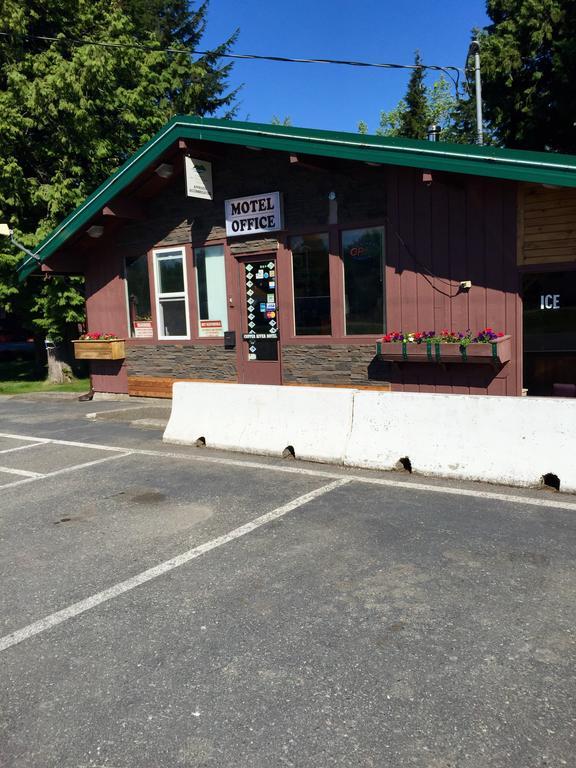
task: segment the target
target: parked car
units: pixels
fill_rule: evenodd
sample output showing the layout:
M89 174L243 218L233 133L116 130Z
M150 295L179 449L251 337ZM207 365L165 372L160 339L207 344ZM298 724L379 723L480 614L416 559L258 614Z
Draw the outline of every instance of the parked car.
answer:
M0 325L0 360L7 360L21 358L34 358L35 352L34 341L31 335L23 329L11 328L5 328Z

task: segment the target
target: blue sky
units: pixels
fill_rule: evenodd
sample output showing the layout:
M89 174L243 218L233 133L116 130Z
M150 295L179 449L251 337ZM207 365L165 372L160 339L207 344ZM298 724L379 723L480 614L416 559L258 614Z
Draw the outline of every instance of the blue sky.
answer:
M463 66L472 27L486 25L485 0L360 0L268 0L211 0L204 46L214 47L239 27L240 35L233 52L316 58L340 58L379 62L412 63L415 49L419 49L425 63ZM296 126L355 131L359 120L366 120L371 133L377 128L380 109L392 109L405 93L409 72L332 66L239 61L234 66L231 85L245 84L240 94L237 118L268 123L274 114L282 118L288 115Z

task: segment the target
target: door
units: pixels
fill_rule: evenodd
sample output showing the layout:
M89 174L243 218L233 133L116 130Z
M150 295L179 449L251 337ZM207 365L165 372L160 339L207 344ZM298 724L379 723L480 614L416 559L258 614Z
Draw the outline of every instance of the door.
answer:
M252 384L281 384L281 365L280 361L276 255L238 258L238 272L241 298L240 307L241 316L240 320L241 336L238 345L238 370L240 382Z
M529 395L548 396L567 396L576 397L576 270L538 273L525 273L523 277L524 362L524 385Z

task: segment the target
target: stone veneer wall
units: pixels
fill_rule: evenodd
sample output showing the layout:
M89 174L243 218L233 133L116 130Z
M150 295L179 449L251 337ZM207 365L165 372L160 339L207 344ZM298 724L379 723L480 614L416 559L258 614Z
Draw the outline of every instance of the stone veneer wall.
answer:
M375 345L335 345L287 345L282 347L282 367L283 383L322 384L333 385L384 386L389 380L386 375L389 366L375 359Z
M186 378L237 381L236 350L227 350L221 346L164 344L160 345L135 345L131 347L128 343L126 350L126 362L128 376L136 376Z

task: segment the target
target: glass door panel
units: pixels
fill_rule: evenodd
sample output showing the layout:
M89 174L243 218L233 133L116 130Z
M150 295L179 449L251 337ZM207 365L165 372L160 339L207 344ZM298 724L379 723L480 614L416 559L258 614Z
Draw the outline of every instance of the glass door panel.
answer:
M277 313L275 260L253 261L245 263L246 321L247 332L243 336L244 340L248 342L248 361L262 360L273 361L278 360L278 326Z
M530 395L576 396L576 271L560 271L556 272L523 274L524 368L524 386Z

